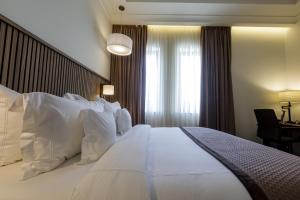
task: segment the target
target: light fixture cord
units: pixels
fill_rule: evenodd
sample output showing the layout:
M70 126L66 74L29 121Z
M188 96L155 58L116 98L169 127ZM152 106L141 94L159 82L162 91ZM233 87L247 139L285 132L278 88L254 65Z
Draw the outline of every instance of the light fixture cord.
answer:
M120 24L121 28L120 31L122 34L122 16L123 12L124 11L120 10L121 14L120 12Z

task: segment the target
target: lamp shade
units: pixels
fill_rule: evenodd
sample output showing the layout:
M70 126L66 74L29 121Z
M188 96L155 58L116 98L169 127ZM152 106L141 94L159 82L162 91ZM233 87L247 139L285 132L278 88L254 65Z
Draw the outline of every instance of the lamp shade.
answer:
M287 91L283 91L279 92L280 103L281 102L286 102L299 103L300 101L300 91L292 90L285 90Z
M103 85L103 93L102 91L103 95L110 96L114 95L114 85Z
M111 53L117 55L123 56L127 56L131 54L132 52L132 45L133 43L131 38L126 35L118 33L114 33L110 35L107 40L107 50Z

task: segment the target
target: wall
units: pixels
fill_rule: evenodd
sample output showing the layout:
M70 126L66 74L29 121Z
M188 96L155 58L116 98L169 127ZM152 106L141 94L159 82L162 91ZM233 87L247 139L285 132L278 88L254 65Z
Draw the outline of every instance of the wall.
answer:
M256 108L273 108L280 116L280 106L277 91L284 90L286 86L286 69L285 42L287 29L277 28L254 28L234 27L232 30L232 73L234 97L236 126L237 130L237 135L244 138L258 141L256 134L256 121L253 110Z
M107 36L111 33L111 24L106 17L102 8L97 0L12 0L0 0L0 13L9 18L21 26L33 33L80 62L99 74L106 78L110 79L110 57L105 49Z
M261 142L256 136L256 120L253 111L256 108L274 108L277 115L280 118L281 110L278 95L278 91L287 89L294 90L300 90L300 23L287 28L270 28L236 27L232 28L232 72L234 96L235 111L237 135L244 138L256 141ZM292 106L292 120L300 120L300 104L296 104ZM295 152L300 155L300 145L295 145Z
M287 88L293 90L300 90L300 22L298 22L298 23L290 28L287 34L286 43L286 48L287 68L287 73L288 77L287 84ZM292 115L293 119L295 119L300 120L300 104L296 105L293 105L292 110Z
M297 23L297 24L291 27L287 33L286 42L286 50L287 70L287 74L288 78L287 83L287 88L289 89L296 90L300 90L300 22ZM292 108L292 118L295 120L300 120L300 104L294 104ZM298 142L295 149L299 156L300 154L300 144Z

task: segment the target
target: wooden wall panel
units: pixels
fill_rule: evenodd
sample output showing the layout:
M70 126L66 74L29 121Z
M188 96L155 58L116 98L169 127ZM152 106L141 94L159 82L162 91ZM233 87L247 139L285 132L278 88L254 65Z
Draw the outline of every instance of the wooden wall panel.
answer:
M18 33L15 29L13 32L12 39L11 50L10 54L8 70L7 79L7 83L8 87L12 88L13 86L13 79L14 69L16 58L16 53L18 38Z
M40 57L41 51L41 46L38 42L37 46L35 59L35 63L34 68L35 68L33 78L33 90L34 92L38 91L38 80L39 76L38 78L39 72Z
M23 89L25 93L29 92L29 84L30 76L31 62L32 49L32 45L33 43L32 38L29 38L28 42L28 46L26 59L25 72L24 82L23 86L24 84L24 89Z
M52 89L55 91L57 87L57 92L58 96L59 96L63 95L61 91L63 90L61 88L63 87L59 87L62 85L59 84L60 80L60 75L62 74L58 72L62 72L59 70L62 68L61 65L61 59L60 61L61 56L58 54L57 53L56 63L55 78L55 85L54 83L55 87Z
M44 46L44 52L43 63L41 67L42 69L42 73L41 86L41 90L39 90L43 92L45 91L46 79L47 67L48 57L48 53L49 49Z
M0 20L0 78L2 74L2 67L3 69L2 65L3 65L2 63L3 59L4 47L5 43L6 29L7 24L6 23L2 23Z
M61 84L62 92L61 92L63 95L64 91L67 91L66 87L67 89L66 74L66 69L67 71L66 62L66 58L62 57L62 64L63 62L62 67L62 71L61 75L62 73L61 79L60 86Z
M3 85L21 93L36 92L45 92L60 96L68 92L78 94L89 99L93 99L97 94L100 84L107 84L108 81L83 65L49 44L16 24L0 14L0 83Z
M13 82L13 90L18 91L19 81L21 65L22 56L23 42L23 37L24 37L23 33L18 33L18 40L17 51L14 73L12 76Z
M66 61L66 68L67 66L66 73L65 83L66 85L66 90L69 91L71 90L71 77L70 66L70 62L67 58Z
M23 45L22 47L21 60L20 71L19 78L18 87L17 91L21 91L24 92L24 82L25 82L24 80L25 74L26 58L28 46L28 36L26 35L24 35Z
M8 74L9 62L11 48L12 36L12 27L10 26L8 26L6 30L6 34L4 48L2 66L1 84L6 85L7 83L6 84Z

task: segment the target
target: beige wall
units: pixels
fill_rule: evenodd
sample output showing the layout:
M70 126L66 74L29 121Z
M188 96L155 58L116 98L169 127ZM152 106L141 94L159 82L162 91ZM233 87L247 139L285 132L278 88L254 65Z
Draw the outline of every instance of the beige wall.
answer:
M287 34L286 41L286 49L287 71L287 77L288 75L287 84L287 88L290 89L296 90L300 90L300 22L298 22L298 23L290 28ZM300 120L300 104L297 104L292 106L292 114L293 120ZM298 143L295 148L298 154L299 156L300 154L300 144Z
M281 111L278 96L278 91L287 89L296 90L300 90L300 22L298 24L288 28L248 28L234 27L232 30L232 72L234 96L236 124L238 136L256 141L260 141L256 136L256 120L253 111L256 108L274 108L279 118ZM300 104L292 106L292 120L300 120ZM300 155L300 146L298 145L296 149Z
M253 109L258 108L274 108L280 116L280 107L278 97L278 91L285 89L286 75L285 77L286 69L285 43L287 29L259 28L250 28L234 27L232 30L232 71L234 98L237 135L249 139L257 141L256 132L256 120L254 114Z
M105 49L107 36L111 33L111 24L106 17L102 8L97 0L13 0L0 0L0 13L9 18L15 22L33 33L67 54L85 65L97 73L107 78L110 78L110 57Z
M287 83L287 88L293 90L300 90L300 22L297 22L299 23L295 25L290 28L287 34L286 43L286 49L287 69L287 74L288 78ZM292 110L292 115L293 119L295 119L300 120L300 104L296 105L293 105Z

